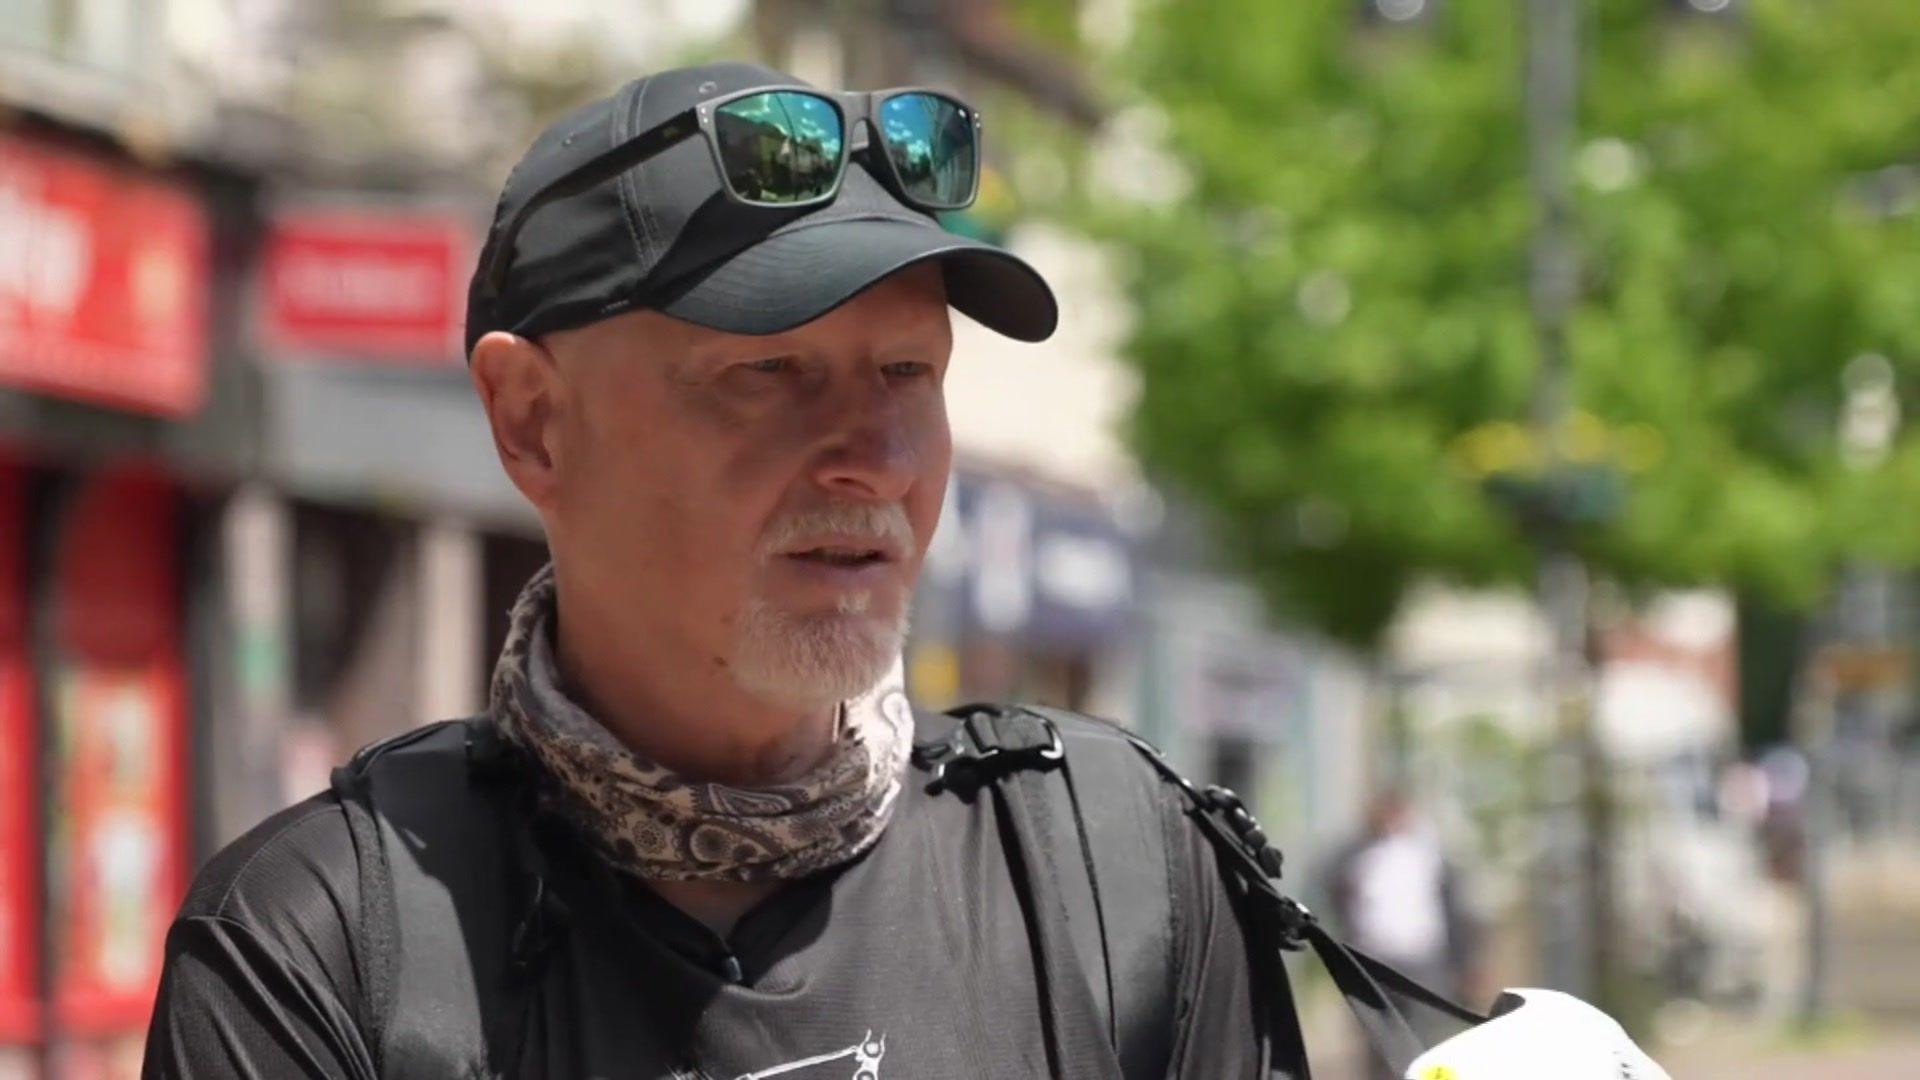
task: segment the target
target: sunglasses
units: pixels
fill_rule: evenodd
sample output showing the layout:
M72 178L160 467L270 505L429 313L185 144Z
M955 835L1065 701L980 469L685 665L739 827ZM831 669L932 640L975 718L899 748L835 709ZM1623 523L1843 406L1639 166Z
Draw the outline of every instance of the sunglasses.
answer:
M511 264L514 240L528 218L547 203L585 191L692 137L705 136L729 198L746 205L793 209L831 202L837 195L851 157L859 151L869 170L904 203L929 212L961 209L974 203L980 181L980 120L977 112L957 98L930 89L906 88L868 92L826 92L798 86L747 89L698 104L586 162L534 193L506 224L493 244L485 279L490 295L499 296ZM874 136L855 148L856 130L862 121Z

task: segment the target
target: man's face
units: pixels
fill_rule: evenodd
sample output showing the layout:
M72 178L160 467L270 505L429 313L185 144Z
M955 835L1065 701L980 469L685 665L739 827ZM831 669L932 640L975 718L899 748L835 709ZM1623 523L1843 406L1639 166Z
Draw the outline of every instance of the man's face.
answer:
M591 589L604 621L615 620L644 649L666 645L729 672L737 686L768 703L805 708L845 700L873 686L898 656L912 589L941 508L952 456L942 385L953 342L939 269L929 263L886 279L824 317L776 336L746 336L706 329L653 312L630 313L547 339L561 388L554 394L552 488L541 507L562 572Z

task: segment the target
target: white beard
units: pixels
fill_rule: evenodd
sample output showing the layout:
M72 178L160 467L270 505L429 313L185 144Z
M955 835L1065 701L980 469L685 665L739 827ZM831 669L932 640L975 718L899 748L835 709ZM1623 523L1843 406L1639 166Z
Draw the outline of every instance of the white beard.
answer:
M732 659L732 672L738 685L753 696L782 707L808 709L837 705L866 693L891 672L900 655L910 621L905 610L891 619L866 613L872 596L863 590L843 597L836 612L797 616L754 598L745 608Z

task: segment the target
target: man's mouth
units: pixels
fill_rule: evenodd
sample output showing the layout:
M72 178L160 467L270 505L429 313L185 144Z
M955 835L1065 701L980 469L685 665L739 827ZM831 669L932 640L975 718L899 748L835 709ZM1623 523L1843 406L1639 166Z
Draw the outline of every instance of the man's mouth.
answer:
M833 545L812 548L785 553L788 557L822 565L853 568L876 564L887 561L889 557L885 551L876 547L848 546Z

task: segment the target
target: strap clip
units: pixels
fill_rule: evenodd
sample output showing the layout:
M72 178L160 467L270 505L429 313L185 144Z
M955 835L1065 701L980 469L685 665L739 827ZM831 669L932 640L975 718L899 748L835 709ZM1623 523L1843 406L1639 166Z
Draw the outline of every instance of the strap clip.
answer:
M948 769L957 766L971 778L1027 767L1049 768L1064 759L1064 748L1057 730L1049 720L1024 710L1005 710L989 705L973 705L954 711L964 717L946 739L914 747L915 762L931 771L934 785L949 784Z

